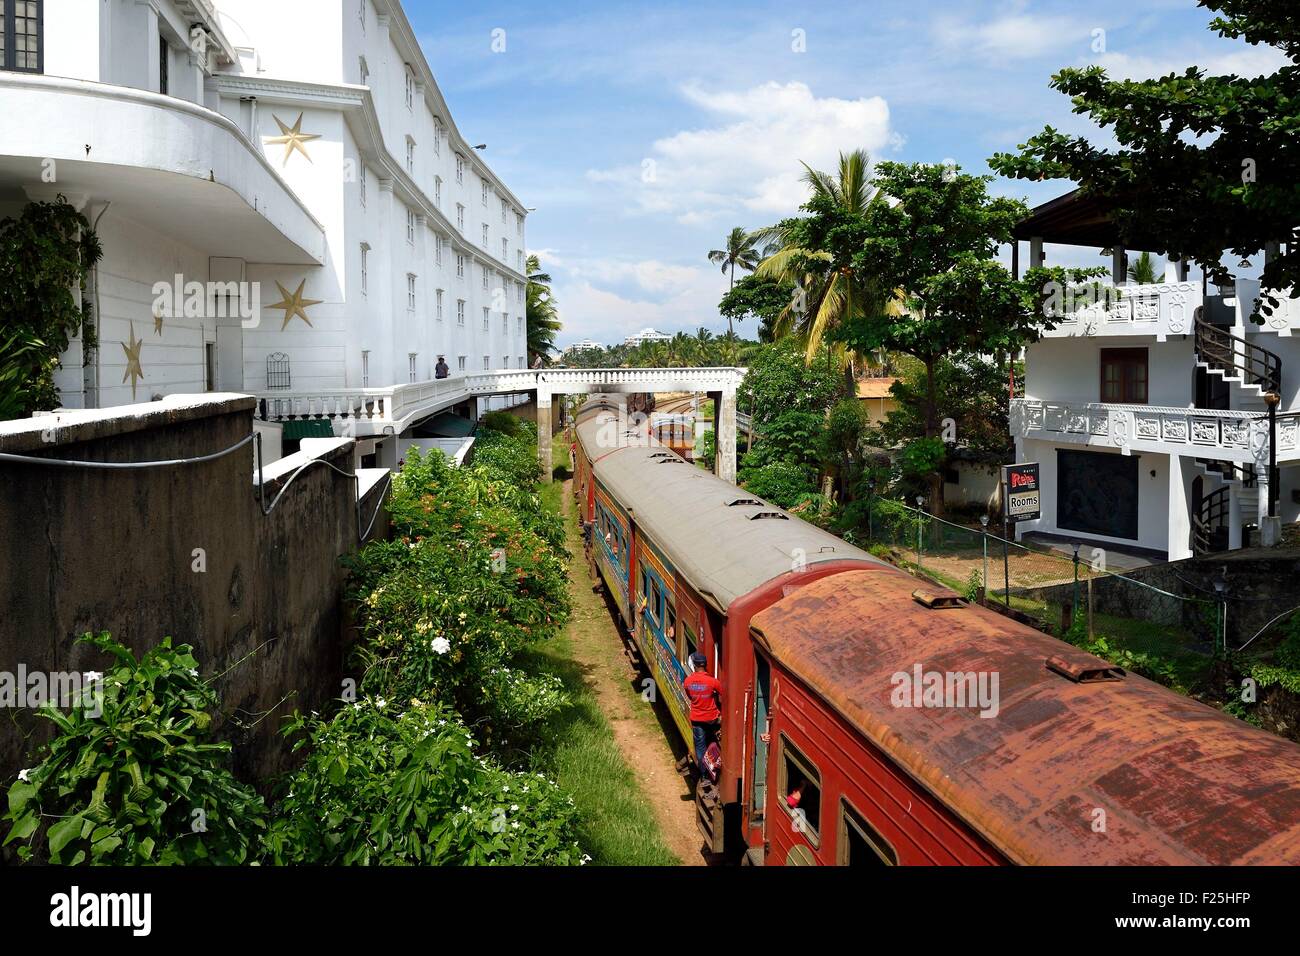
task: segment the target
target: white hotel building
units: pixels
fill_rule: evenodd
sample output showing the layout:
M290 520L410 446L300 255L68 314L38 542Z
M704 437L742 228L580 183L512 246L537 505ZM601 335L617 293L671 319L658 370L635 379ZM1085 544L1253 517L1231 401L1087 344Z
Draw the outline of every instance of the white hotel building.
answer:
M1248 320L1259 292L1259 281L1238 278L1233 288L1221 290L1190 274L1186 263L1169 262L1155 284L1128 283L1125 252L1110 217L1092 201L1073 193L1039 207L1018 227L1014 261L1019 268L1019 241L1028 241L1030 266L1043 264L1045 243L1111 249L1115 298L1080 305L1025 352L1024 398L1012 401L1011 426L1019 461L1041 463L1041 519L1020 524L1017 533L1035 532L1089 543L1141 550L1172 560L1277 540L1281 525L1300 519L1300 301L1282 295L1279 307L1258 326ZM1162 249L1160 236L1142 237L1145 249Z
M85 356L78 340L65 356L58 380L65 408L118 406L176 392L246 392L261 396L264 418L332 424L336 433L354 435L380 465L396 462L396 437L470 392L502 394L500 370L525 368L525 205L493 173L457 127L398 0L1 0L5 41L0 74L0 217L18 214L26 202L63 195L94 223L105 253L89 285L100 346ZM178 275L187 288L160 307L159 282L170 290ZM435 381L437 356L444 355L452 377Z

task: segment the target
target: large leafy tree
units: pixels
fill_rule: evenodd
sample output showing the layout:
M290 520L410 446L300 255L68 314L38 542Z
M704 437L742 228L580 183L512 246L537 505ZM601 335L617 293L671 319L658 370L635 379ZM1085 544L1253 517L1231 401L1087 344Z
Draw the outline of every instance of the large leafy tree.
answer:
M796 285L793 281L753 275L743 278L730 289L718 305L720 313L730 319L742 320L751 316L759 319L758 337L761 342L774 342L776 324L781 314L794 300Z
M83 300L87 276L101 256L101 247L88 221L60 196L56 201L29 203L17 217L0 220L0 350L0 407L7 418L55 408L59 401L53 375L72 338L81 330L85 348L92 351L97 343L88 302Z
M957 168L923 164L879 163L875 172L875 185L894 201L872 203L857 220L845 226L836 215L814 216L806 227L812 241L886 288L900 290L907 307L901 312L886 307L886 299L866 300L866 306L844 322L836 337L858 353L899 352L915 357L925 369L921 442L934 449L941 436L941 419L951 417L941 404L936 372L940 359L954 353L1013 353L1050 323L1041 310L1049 281L1063 279L1062 270L1034 269L1018 280L994 258L999 246L1011 241L1013 227L1028 212L1023 202L988 195L989 178L964 174ZM941 455L929 476L931 507L942 512Z
M557 304L550 289L551 277L542 271L539 256L529 255L526 262L527 271L526 300L526 327L527 347L530 367L536 364L549 364L556 351L555 338L563 326L558 317Z
M1254 78L1208 74L1198 67L1148 80L1111 80L1100 67L1063 69L1052 78L1051 86L1072 98L1074 112L1088 117L1113 137L1115 148L1095 145L1083 136L1069 136L1049 126L1021 146L1019 153L994 155L990 166L1004 175L1028 179L1068 179L1109 206L1122 237L1137 246L1137 235L1159 236L1172 257L1198 261L1218 284L1232 279L1220 260L1225 249L1245 258L1274 243L1293 241L1300 218L1300 105L1300 9L1295 4L1261 0L1200 0L1200 5L1221 15L1211 25L1220 35L1278 47L1292 62L1274 73ZM1290 250L1273 258L1262 271L1263 289L1300 291L1300 258ZM1266 296L1265 311L1277 302Z

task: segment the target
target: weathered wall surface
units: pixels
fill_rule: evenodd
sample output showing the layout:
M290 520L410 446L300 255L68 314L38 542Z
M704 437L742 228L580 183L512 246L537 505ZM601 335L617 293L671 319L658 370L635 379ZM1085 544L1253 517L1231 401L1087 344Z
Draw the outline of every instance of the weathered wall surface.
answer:
M203 676L222 675L214 682L222 700L221 734L234 742L238 773L261 782L288 766L288 750L278 732L285 714L321 708L340 692L343 620L340 597L345 574L340 558L357 547L358 515L355 480L320 463L300 471L268 517L259 508L252 443L213 461L138 470L97 470L0 462L0 585L5 611L0 618L0 670L84 671L106 667L98 652L74 641L85 632L109 631L139 654L167 636L194 646ZM0 452L75 460L130 462L203 456L231 447L252 433L253 398L231 395L171 396L160 402L0 425ZM0 779L9 779L48 728L27 711L0 723ZM268 504L297 466L313 457L302 453L267 468L265 498ZM351 474L351 443L340 440L314 455ZM362 522L368 522L383 493L375 492L365 504Z

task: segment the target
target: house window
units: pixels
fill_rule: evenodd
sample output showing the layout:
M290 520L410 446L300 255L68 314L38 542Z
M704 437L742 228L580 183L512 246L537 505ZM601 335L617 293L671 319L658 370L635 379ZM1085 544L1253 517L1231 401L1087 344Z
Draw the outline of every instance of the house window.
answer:
M490 320L488 307L484 307L482 310L483 320L483 331L489 331L489 324Z
M482 223L481 230L481 244L486 249L489 242L489 228L487 223Z
M363 242L360 247L361 259L360 257L361 277L361 291L364 297L368 291L368 253L370 248L368 244Z
M820 776L815 766L782 734L778 784L782 797L779 804L797 825L797 831L802 833L816 847L820 842Z
M521 369L525 368L525 360L523 356L519 356L517 359L517 368Z
M458 154L455 158L456 183L463 184L464 158Z
M435 119L435 128L434 151L435 156L440 156L441 152L441 143L445 133L445 129L440 119Z
M436 318L439 322L443 320L443 310L444 290L438 289L436 292Z
M517 235L522 237L523 233L523 228L524 218L522 214L516 212L516 217Z
M489 183L485 180L481 182L481 201L484 206L488 205L489 200L490 188Z
M407 277L408 293L408 310L413 311L416 309L416 282L417 278L415 274L408 273Z
M467 356L462 355L458 357L458 370L465 371L467 366Z
M443 260L443 239L439 236L435 236L435 262L437 266L441 267Z
M1121 349L1100 349L1100 401L1104 403L1127 404L1148 404L1148 350L1144 348L1125 348Z
M517 319L517 329L518 333L522 335L524 331L524 317L520 315Z
M464 279L465 273L465 258L463 254L459 254L456 256L457 268L457 276Z
M406 143L406 167L409 174L414 174L415 151L415 141L408 135Z
M405 69L405 100L408 110L413 109L415 88L415 84L414 77L408 64Z
M370 383L370 362L369 358L370 352L367 350L362 350L362 387L369 387Z
M517 267L519 272L524 272L525 264L523 251L521 250L517 252Z
M435 177L435 206L440 209L441 207L441 193L442 181L440 177Z
M516 286L517 295L517 299L521 304L524 300L524 292L525 288L524 283L517 283Z
M406 215L406 234L408 244L414 244L415 240L415 214L413 210L407 208Z
M417 359L418 353L408 353L408 380L413 383L417 381Z
M463 234L464 230L465 209L463 204L457 203L457 226L459 231Z
M481 272L482 280L482 287L484 291L487 291L489 287L489 281L490 271L486 265L484 265Z
M507 313L502 313L502 317L503 321L502 328L503 333L508 334L508 321L509 317ZM508 365L508 359L507 361L507 367Z
M459 326L465 326L465 300L462 299L457 301L457 321Z
M841 798L837 850L837 864L841 866L861 865L872 866L897 866L898 862L896 851L877 831L874 827L845 800Z
M503 225L507 224L507 219L508 205L504 199L502 199L500 213L501 211L501 222Z
M502 254L501 252L502 261L505 262L508 256L508 240L503 237L502 240Z
M483 370L490 370L490 356L484 354L483 359Z
M169 70L170 50L165 37L159 36L159 92L165 95L169 93ZM28 5L24 1L20 0L24 6Z

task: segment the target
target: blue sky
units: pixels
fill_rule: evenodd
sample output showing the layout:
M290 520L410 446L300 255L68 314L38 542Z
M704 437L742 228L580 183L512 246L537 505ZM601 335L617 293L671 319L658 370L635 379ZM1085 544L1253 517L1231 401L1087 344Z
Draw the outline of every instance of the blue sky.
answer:
M553 276L564 327L560 345L585 337L611 343L648 324L665 331L726 328L715 307L728 282L705 258L733 226L757 227L794 213L803 197L800 161L831 169L839 151L865 147L874 158L941 163L954 160L966 171L987 172L987 156L1014 147L1046 123L1071 132L1089 128L1047 83L1060 66L1100 63L1117 76L1146 77L1196 64L1215 72L1259 73L1282 64L1279 52L1222 39L1205 28L1212 16L1190 0L1037 0L875 0L850 4L786 2L591 2L454 4L406 0L406 10L464 136L488 144L486 160L533 212L527 242ZM1066 183L997 182L994 190L1039 203L1069 189ZM504 51L493 52L494 30L503 31ZM1101 265L1100 259L1080 250L1070 257Z

